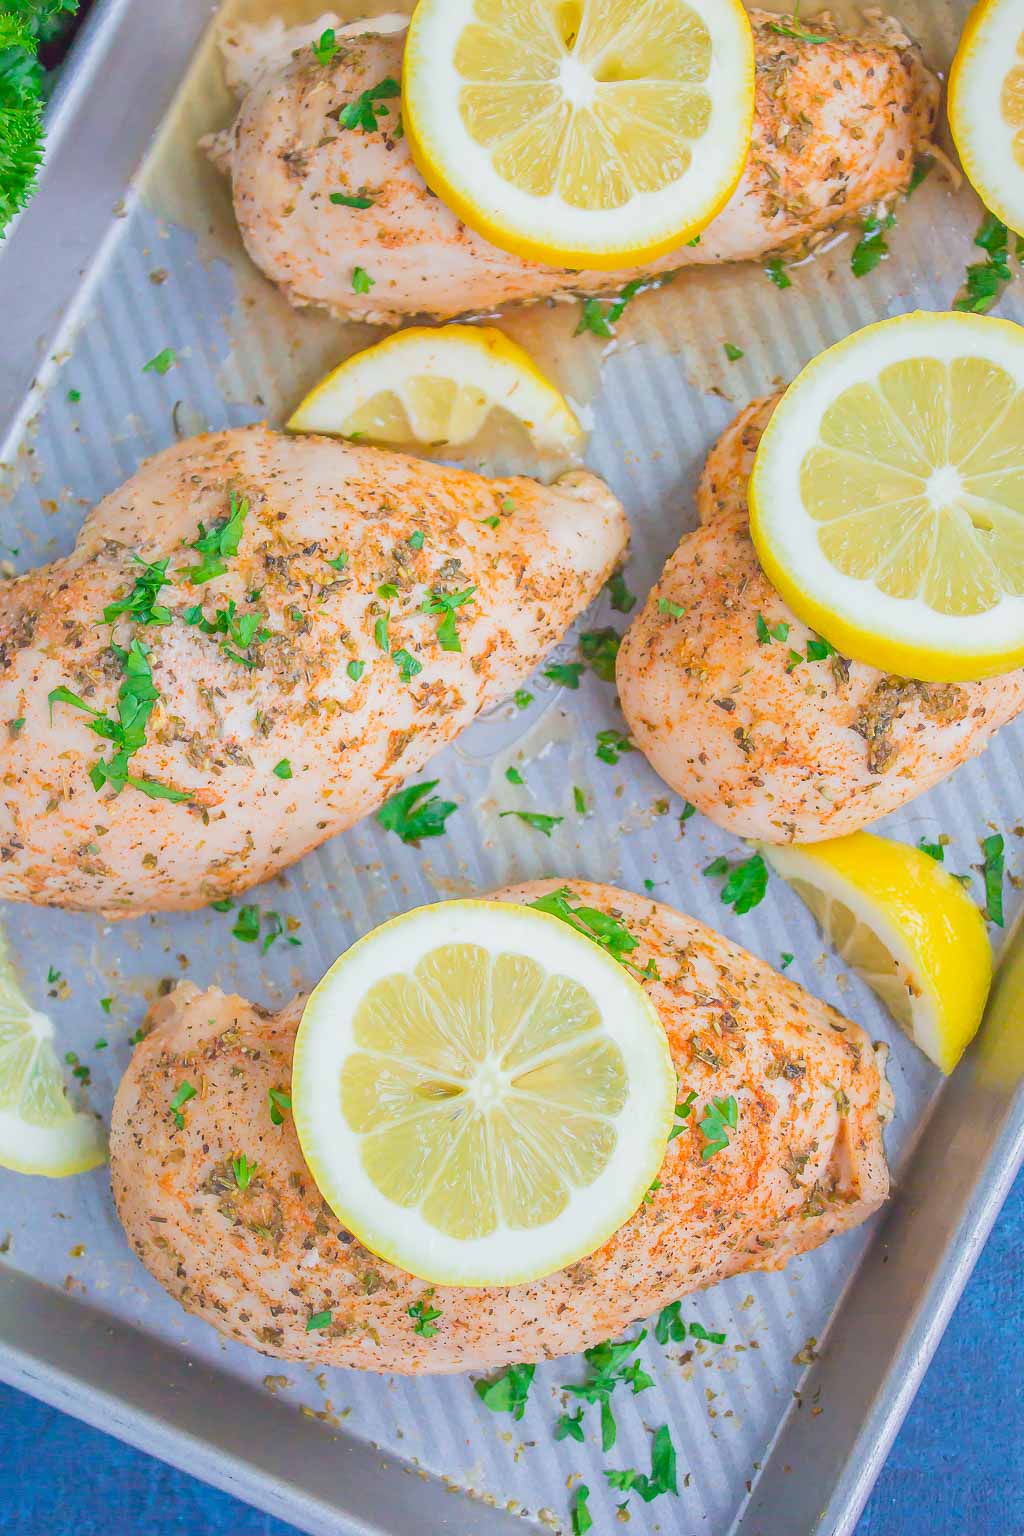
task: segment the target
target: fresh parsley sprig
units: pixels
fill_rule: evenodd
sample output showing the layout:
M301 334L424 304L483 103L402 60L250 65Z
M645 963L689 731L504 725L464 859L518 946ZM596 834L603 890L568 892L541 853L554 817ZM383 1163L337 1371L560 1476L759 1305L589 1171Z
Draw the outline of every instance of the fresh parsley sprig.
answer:
M455 802L448 802L430 793L440 781L434 780L408 786L385 801L378 811L376 819L387 830L393 831L404 843L416 845L423 839L443 835L447 818L457 810Z

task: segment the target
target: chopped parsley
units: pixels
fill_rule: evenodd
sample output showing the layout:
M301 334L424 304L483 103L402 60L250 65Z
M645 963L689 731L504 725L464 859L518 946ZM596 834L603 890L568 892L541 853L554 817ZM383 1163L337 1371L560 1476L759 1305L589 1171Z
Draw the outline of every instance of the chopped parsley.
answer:
M365 669L366 663L361 660L353 660L348 663L346 668L347 674L351 680L358 682L362 676Z
M698 1322L688 1323L680 1317L681 1300L677 1300L663 1309L659 1315L655 1328L655 1340L663 1346L670 1342L681 1343L689 1336L710 1343L721 1344L726 1341L725 1333L710 1333Z
M583 1352L588 1368L588 1375L582 1384L563 1385L562 1390L591 1404L599 1404L600 1413L602 1449L605 1453L614 1446L617 1436L617 1428L610 1401L613 1392L619 1384L630 1384L634 1396L654 1384L638 1359L630 1359L648 1334L644 1328L635 1338L618 1343L606 1341Z
M683 616L685 612L685 607L670 599L663 597L659 597L657 605L659 612L667 615L673 618L678 618Z
M614 610L627 615L636 606L637 596L629 590L622 571L616 571L609 580L607 584L611 605Z
M811 663L827 659L837 654L834 647L820 635L813 635L807 644L806 651L803 655L798 651L790 648L787 659L786 671L790 673L805 662Z
M76 404L80 402L81 398L81 394L79 390L72 388L67 391L66 399L68 403Z
M347 551L341 551L338 556L326 560L326 563L334 569L339 572L345 569L349 562L349 555Z
M583 1416L584 1410L582 1405L573 1416L563 1412L557 1421L553 1433L554 1439L559 1441L569 1437L580 1443L584 1442Z
M535 1364L513 1364L503 1373L490 1381L480 1380L474 1381L474 1388L484 1405L493 1412L510 1412L515 1420L522 1420L535 1371Z
M896 224L895 216L891 211L882 215L870 214L863 220L862 233L851 253L850 265L853 275L859 278L873 271L890 253L884 233Z
M745 355L743 350L731 342L724 342L723 346L727 359L732 362L742 359Z
M523 785L525 781L519 769L514 766L509 766L505 772L505 778L511 784L519 786Z
M365 196L332 192L329 197L329 201L335 205L346 206L355 209L364 210L372 206L373 200Z
M224 635L219 647L226 658L250 670L255 670L260 662L251 653L253 648L263 645L272 635L272 631L263 625L263 616L257 611L239 613L234 599L230 599L226 607L215 610L213 619L206 619L201 603L194 604L183 611L182 618L187 625L198 628L206 636Z
M605 1475L611 1487L624 1492L636 1492L646 1504L666 1492L678 1495L676 1453L667 1424L656 1429L652 1443L651 1471L649 1476L632 1469L606 1471Z
M587 807L586 798L583 790L578 786L574 786L573 792L574 806L576 812L581 815L587 814Z
M941 842L928 842L923 836L919 841L919 847L921 851L937 862L944 863L944 848Z
M791 285L791 281L785 269L785 265L781 258L774 258L766 263L764 270L770 281L780 290L788 289Z
M527 690L520 688L515 691L513 698L516 707L521 710L526 709L534 701L534 695Z
M132 755L147 742L146 727L159 696L154 685L146 648L133 638L128 649L112 644L110 649L121 664L125 676L117 695L118 717L115 721L63 686L53 689L48 696L51 712L54 703L61 702L83 710L92 717L86 727L112 743L115 749L110 758L99 757L89 769L89 777L97 793L108 783L117 794L129 786L151 798L161 798L179 802L189 800L189 795L152 780L136 777L127 771Z
M783 17L778 20L768 23L768 29L782 36L802 42L814 44L823 44L832 40L828 35L810 32L799 22L800 0L797 0L790 18Z
M905 196L908 200L930 173L934 166L935 161L933 156L925 154L916 156L914 162L912 173Z
M228 517L215 523L209 530L200 521L198 537L188 545L202 557L198 564L180 569L177 574L193 585L202 584L225 573L227 569L226 560L238 552L250 504L248 498L240 498L231 492Z
M474 584L460 592L444 592L436 588L421 602L421 611L426 614L441 615L437 630L437 639L443 651L461 653L462 647L457 628L456 609L474 600L476 589Z
M627 957L639 947L639 942L622 922L598 909L582 905L570 906L572 893L568 887L560 887L529 903L532 907L559 918L598 944L636 976L651 979L658 979L658 973L652 959L642 971Z
M377 619L374 626L374 638L376 646L382 651L388 652L390 648L389 629L389 614L385 614Z
M408 683L423 670L423 666L406 648L402 647L392 652L392 659L399 670L400 677L403 682Z
M231 1166L236 1185L241 1192L247 1190L256 1172L257 1163L251 1163L243 1152L232 1159Z
M103 1012L108 1015L110 1014L113 1004L113 997L104 997L99 1000L100 1006Z
M554 664L544 670L543 676L559 685L564 686L574 691L578 690L580 677L584 670L584 665L580 663L568 663L564 664Z
M367 133L376 132L380 126L378 118L390 111L383 103L400 95L399 81L389 76L362 92L354 101L339 109L335 115L340 129L345 130L359 129Z
M405 843L415 845L425 838L443 835L446 820L458 807L454 804L429 793L438 785L439 779L408 786L385 801L378 811L376 819L385 829L393 832Z
M166 575L169 557L154 563L148 563L136 554L132 557L142 568L141 574L136 576L131 592L125 597L109 604L104 608L103 623L114 624L123 615L128 615L132 622L147 625L167 626L172 622L172 614L165 606L157 602L157 596L164 585L170 584L171 578Z
M549 838L551 837L553 829L563 821L564 817L526 811L514 810L499 811L499 818L514 816L525 824Z
M984 855L983 869L986 901L986 914L991 921L1000 927L1004 926L1003 894L1004 856L1004 840L1001 834L994 834L985 838L981 844Z
M624 286L617 298L606 306L597 298L589 298L584 300L579 321L574 334L578 335L586 331L603 338L612 338L615 334L614 325L621 317L628 303L644 285L647 279L641 278L632 280Z
M189 1101L196 1096L196 1090L187 1080L183 1080L175 1092L170 1102L170 1108L174 1122L178 1129L184 1129L185 1122L182 1110Z
M787 622L780 622L770 628L762 615L759 611L756 618L756 631L758 644L763 645L769 644L773 641L785 642L788 638L790 626Z
M702 870L705 876L728 875L720 894L722 903L733 907L737 915L743 915L759 904L765 895L768 879L768 868L761 853L755 853L749 859L732 864L722 855L715 859Z
M792 952L781 952L780 959L780 970L785 971L793 961L795 957Z
M302 941L287 931L279 913L271 909L262 912L258 904L246 904L239 908L238 915L231 931L234 937L242 942L251 943L260 942L262 955L266 955L275 941L283 936L288 944L299 947Z
M685 1128L685 1122L690 1116L697 1094L695 1090L691 1090L682 1101L675 1105L674 1116L681 1123L673 1125L668 1138L669 1142L681 1134Z
M706 1161L730 1145L728 1130L737 1128L738 1120L738 1109L736 1099L731 1095L725 1098L711 1099L705 1107L704 1117L697 1126L706 1140L701 1153L702 1161Z
M409 537L407 541L408 546L414 550L418 551L423 548L425 541L425 533L421 530L415 530Z
M680 814L679 819L681 827L696 813L696 808L691 802L686 801Z
M333 1320L332 1311L328 1309L312 1315L306 1321L306 1332L321 1331L330 1327Z
M25 726L26 721L26 717L18 717L7 721L7 728L9 733L12 738L16 738Z
M337 42L334 28L327 28L322 33L320 38L312 43L312 51L318 64L325 67L332 62L336 54L341 51L340 46Z
M370 277L366 270L357 264L353 270L351 283L353 292L362 295L368 294L377 281Z
M422 1337L428 1339L437 1334L436 1320L442 1316L441 1310L434 1308L425 1299L419 1299L407 1309L408 1316L414 1320L413 1332Z
M272 1124L279 1126L284 1123L284 1111L290 1111L292 1103L290 1094L285 1090L271 1087L268 1091L268 1103L269 1113Z
M289 780L293 777L293 773L289 759L283 757L274 767L272 771L275 776L282 780Z
M625 735L615 728L607 728L597 732L596 739L597 743L595 755L598 759L610 765L618 764L620 754L631 753L634 748L629 736Z
M605 627L600 629L586 632L580 635L579 640L581 654L592 670L602 681L615 682L615 664L622 637L616 630L610 627Z
M166 347L143 365L143 373L152 372L161 376L165 375L177 361L177 354L173 348Z
M953 302L953 310L975 313L985 313L996 304L1006 283L1012 279L1012 271L1009 264L1009 233L1006 225L993 214L987 210L974 237L974 244L986 252L987 258L985 262L967 266L963 288Z
M593 1526L593 1520L588 1510L589 1489L587 1485L580 1483L575 1490L575 1502L572 1512L572 1536L586 1536Z

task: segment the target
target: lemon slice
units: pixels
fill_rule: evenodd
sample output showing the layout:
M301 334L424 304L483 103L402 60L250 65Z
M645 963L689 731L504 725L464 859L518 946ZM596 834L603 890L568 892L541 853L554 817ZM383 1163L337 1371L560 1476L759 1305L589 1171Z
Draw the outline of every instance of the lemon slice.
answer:
M988 208L1017 233L1024 234L1024 14L1019 0L980 0L968 19L950 73L948 108L950 127L966 174Z
M522 426L539 452L574 455L582 448L584 431L562 395L541 373L526 352L495 328L452 325L436 329L419 327L403 330L341 363L307 395L288 422L288 430L336 435L392 446L459 447L477 438L493 411L503 413Z
M596 1250L638 1207L661 1165L672 1121L676 1081L664 1029L640 985L600 947L551 915L511 904L466 900L419 908L376 929L342 955L310 996L297 1034L292 1083L293 1114L304 1157L322 1194L338 1217L372 1252L426 1281L465 1285L516 1284L553 1272Z
M855 333L813 360L786 392L760 441L750 485L751 533L766 575L796 613L846 655L893 673L935 682L976 679L1008 671L1024 662L1024 328L986 316L918 313L881 322Z
M901 1028L943 1073L951 1072L978 1028L991 981L992 959L983 918L961 885L941 865L921 850L862 831L849 836L805 846L763 846L762 853L802 898L841 957L874 990Z
M410 27L403 63L403 121L415 161L426 182L465 222L496 245L521 256L558 265L613 270L641 264L684 243L706 226L726 202L739 179L749 147L754 104L754 56L750 22L738 0L419 0Z
M8 953L6 940L0 931L0 1166L22 1173L59 1177L89 1170L106 1161L106 1141L101 1123L89 1114L74 1111L67 1098L62 1074L52 1042L54 1030L50 1018L32 1008L20 989Z

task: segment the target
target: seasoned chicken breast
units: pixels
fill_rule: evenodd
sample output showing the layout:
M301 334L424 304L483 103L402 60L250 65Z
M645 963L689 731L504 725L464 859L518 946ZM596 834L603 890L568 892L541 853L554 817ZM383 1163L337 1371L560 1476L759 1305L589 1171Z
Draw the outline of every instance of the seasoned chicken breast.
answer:
M685 536L623 639L616 666L619 695L633 738L665 781L719 825L739 835L774 842L811 842L856 831L927 790L986 747L997 729L1024 708L1024 670L976 683L938 685L892 676L834 654L816 655L829 649L786 606L761 571L748 531L747 486L758 442L778 396L750 404L711 450L696 499L702 526Z
M261 881L375 808L483 709L511 693L598 592L625 549L628 528L620 505L600 479L574 471L548 487L523 477L498 480L327 438L282 436L257 426L196 437L158 454L90 514L69 557L0 585L0 778L0 897L102 911L110 916L200 906Z
M618 290L630 279L699 263L756 259L775 249L807 241L817 232L906 189L916 150L930 140L937 113L938 85L895 22L876 22L858 36L841 35L828 21L814 21L812 42L786 34L775 15L754 11L757 87L752 144L744 175L731 201L699 239L639 271L579 272L525 262L494 247L464 225L422 182L400 129L401 103L397 95L378 98L378 132L340 127L337 113L367 90L400 80L404 33L390 20L337 28L342 48L329 65L319 65L310 44L335 18L328 14L311 26L293 29L240 27L223 40L228 78L243 97L234 126L205 142L213 158L231 177L235 212L243 239L254 262L298 305L317 304L337 314L385 323L420 312L440 318L553 296ZM331 194L369 197L371 206L359 209L330 202ZM366 295L353 292L354 268L366 271L375 286Z
M376 1258L339 1225L305 1167L290 1116L275 1127L268 1112L268 1091L287 1088L301 998L273 1017L243 1000L183 983L151 1011L152 1031L137 1048L115 1099L110 1162L117 1209L132 1247L156 1279L190 1311L265 1354L373 1370L416 1373L481 1369L580 1351L687 1293L743 1271L782 1268L790 1258L865 1220L885 1200L889 1184L881 1133L891 1098L872 1045L861 1029L717 933L666 906L605 886L571 882L574 897L620 918L641 943L632 958L642 967L653 957L661 979L643 983L659 1011L678 1070L681 1095L696 1092L695 1106L670 1144L652 1198L594 1255L540 1281L508 1288L433 1288ZM731 1095L738 1101L738 1125L727 1148L704 1162L698 1122L709 1097ZM407 1309L426 1294L439 1313L436 1337L415 1334ZM525 903L560 883L550 880L507 889L498 898ZM170 1102L184 1079L198 1089L177 1126ZM257 1167L247 1190L239 1190L230 1163L241 1152ZM329 1309L331 1326L309 1334L306 1319Z

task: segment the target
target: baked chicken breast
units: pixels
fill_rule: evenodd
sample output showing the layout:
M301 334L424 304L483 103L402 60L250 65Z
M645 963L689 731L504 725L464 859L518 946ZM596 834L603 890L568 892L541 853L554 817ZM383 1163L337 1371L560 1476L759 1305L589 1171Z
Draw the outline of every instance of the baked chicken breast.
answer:
M593 599L625 550L628 528L620 505L601 480L577 470L548 486L520 477L498 480L320 436L289 437L256 426L195 437L159 453L91 513L70 556L0 585L0 770L0 897L124 915L203 905L259 882L374 809L484 708L509 695Z
M748 529L747 487L758 442L779 397L754 401L726 431L710 453L696 497L701 526L685 535L622 641L616 666L619 697L635 741L664 780L717 824L738 835L773 842L811 842L857 831L927 790L986 747L997 730L1024 707L1024 670L974 683L934 684L893 676L831 653L815 660L817 636L796 618L762 573ZM784 642L770 634L788 624Z
M441 1312L434 1338L416 1335L407 1310L428 1293L423 1282L377 1258L341 1227L308 1173L290 1117L275 1127L268 1112L268 1091L287 1088L301 997L274 1016L235 996L183 983L150 1012L151 1032L137 1047L117 1094L111 1132L111 1168L117 1210L134 1251L167 1292L223 1333L270 1355L371 1370L416 1374L478 1370L581 1351L683 1295L740 1272L782 1268L790 1258L865 1220L886 1198L889 1183L881 1132L892 1100L876 1053L863 1030L719 934L667 906L602 885L569 882L574 898L620 918L641 943L631 958L641 967L653 958L661 979L644 983L662 1018L684 1093L694 1089L698 1100L668 1150L653 1197L595 1254L538 1282L511 1287L436 1287L429 1292L430 1305ZM704 1162L697 1124L708 1098L733 1094L740 1108L729 1148ZM506 889L497 898L525 903L562 883L549 880ZM170 1103L184 1077L201 1089L177 1123ZM242 1150L258 1171L240 1192L230 1163ZM308 1317L330 1310L330 1327L307 1333Z
M802 40L770 13L753 11L757 74L755 121L748 163L732 199L695 244L682 247L643 269L611 273L551 268L502 252L467 227L423 184L401 129L401 97L381 96L377 132L340 127L337 113L367 90L400 80L405 20L393 17L341 26L331 13L302 28L239 26L223 36L227 78L241 99L235 124L204 142L213 160L230 176L237 224L252 260L297 305L319 305L339 316L386 323L421 312L439 319L547 297L616 291L633 278L702 263L755 260L776 249L808 242L818 232L906 189L917 151L930 141L937 114L938 84L896 22L879 20L852 36L816 19L811 41ZM342 47L330 64L319 64L310 43L332 24ZM331 193L371 198L365 209L331 203ZM366 295L353 292L353 271L359 266L374 282Z

